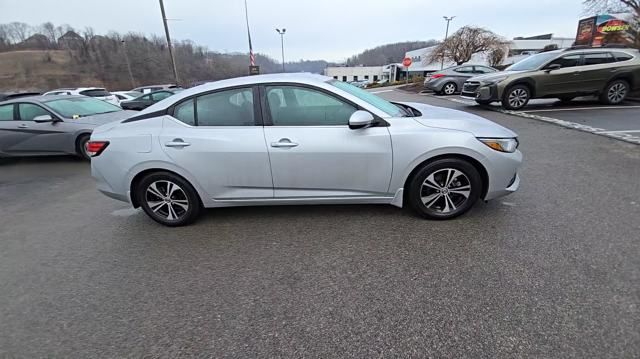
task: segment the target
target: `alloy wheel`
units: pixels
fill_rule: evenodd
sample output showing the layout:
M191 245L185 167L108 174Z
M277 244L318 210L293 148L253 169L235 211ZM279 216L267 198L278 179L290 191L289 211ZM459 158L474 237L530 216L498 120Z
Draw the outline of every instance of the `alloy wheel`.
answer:
M452 83L449 83L445 85L443 90L446 95L451 95L455 93L456 89L456 85Z
M516 88L509 94L508 101L509 105L514 108L519 108L525 105L528 100L528 95L527 91L521 88Z
M168 180L160 180L151 183L147 188L145 194L145 200L149 208L152 212L166 220L173 221L180 219L187 213L190 204L187 196L184 190L178 185Z
M627 91L627 87L622 83L618 82L609 88L607 95L608 98L610 103L616 104L622 101L626 96Z
M450 213L463 205L468 200L471 193L471 183L467 175L458 169L450 168L444 168L431 173L425 180L422 185L421 192L421 199L426 208L432 211L444 214Z

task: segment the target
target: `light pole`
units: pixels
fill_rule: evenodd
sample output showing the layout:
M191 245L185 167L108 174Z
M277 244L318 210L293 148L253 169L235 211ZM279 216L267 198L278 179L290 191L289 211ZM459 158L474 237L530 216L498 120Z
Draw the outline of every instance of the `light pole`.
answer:
M168 19L166 18L163 0L159 0L160 8L163 21L168 48L172 65L173 73L176 86L179 84L177 69L175 60L172 47L167 21Z
M284 48L284 44L283 40L286 29L284 28L281 30L276 28L276 31L280 34L281 38L281 42L282 58L282 68L283 74L285 71L285 67Z
M121 40L121 44L122 43L125 56L126 64L127 66L130 79L132 88L136 88L135 83L129 59L125 40Z
M448 37L449 27L450 21L451 21L457 16L446 17L448 16L443 16L443 17L447 23L446 29L445 40L446 41ZM444 68L444 52L442 55L441 70Z

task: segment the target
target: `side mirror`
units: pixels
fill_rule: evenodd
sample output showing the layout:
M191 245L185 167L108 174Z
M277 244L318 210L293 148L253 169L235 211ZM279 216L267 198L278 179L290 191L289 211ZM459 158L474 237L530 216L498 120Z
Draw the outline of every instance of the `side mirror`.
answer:
M559 64L554 64L550 65L544 70L548 73L555 70L561 69L563 67Z
M366 111L358 110L351 115L349 119L349 129L361 129L365 128L370 127L375 124L375 120L372 114Z
M42 115L34 117L33 120L34 122L39 123L55 122L51 115L47 115L49 114L45 115Z

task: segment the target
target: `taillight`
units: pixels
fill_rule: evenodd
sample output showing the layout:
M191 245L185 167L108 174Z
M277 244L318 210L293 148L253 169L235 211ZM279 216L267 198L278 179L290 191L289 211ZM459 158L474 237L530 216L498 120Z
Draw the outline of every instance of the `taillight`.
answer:
M107 141L89 141L86 145L86 150L87 154L91 157L95 157L100 155L107 147L110 143Z
M436 79L441 78L446 76L443 74L435 74L431 76L432 79Z

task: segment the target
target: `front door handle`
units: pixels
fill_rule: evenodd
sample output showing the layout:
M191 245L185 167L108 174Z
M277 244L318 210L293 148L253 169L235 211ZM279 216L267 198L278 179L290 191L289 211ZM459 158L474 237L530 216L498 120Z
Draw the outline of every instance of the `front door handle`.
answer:
M271 143L271 147L282 148L289 148L296 147L300 144L292 142L288 139L286 138L282 138L284 139L281 139L277 142L273 142Z
M21 124L17 126L19 127L17 128L25 129L30 127L26 124Z
M164 144L166 147L170 147L181 148L190 146L191 144L187 142L185 142L181 139L177 138Z

